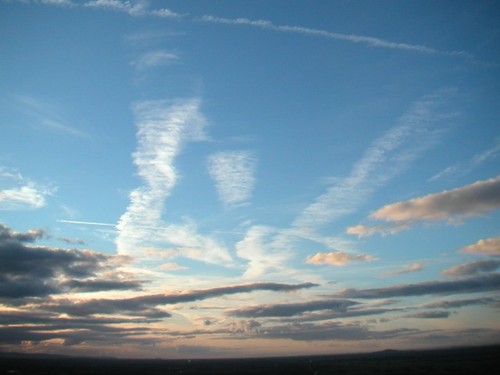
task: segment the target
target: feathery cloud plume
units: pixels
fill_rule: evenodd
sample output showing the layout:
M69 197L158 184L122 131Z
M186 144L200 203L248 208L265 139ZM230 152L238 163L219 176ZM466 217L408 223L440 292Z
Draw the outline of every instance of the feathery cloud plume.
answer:
M500 256L500 237L495 237L497 238L492 238L479 240L476 244L470 245L463 248L458 251L460 252L470 254L486 255L495 256Z
M169 52L161 50L157 51L153 51L145 54L132 61L133 62L129 63L137 69L141 71L157 67L170 65L180 62L179 56L174 53Z
M349 263L354 262L369 262L377 260L375 257L363 254L358 254L356 255L343 252L332 252L330 253L318 253L313 256L309 257L306 261L306 263L316 265L325 265L323 264L334 266L343 266Z
M472 55L464 51L442 51L425 46L387 41L379 38L357 35L336 33L327 31L296 26L280 25L276 25L269 21L265 20L252 20L244 18L233 19L204 15L196 20L203 22L221 24L244 26L249 26L272 31L286 33L291 33L330 39L365 45L372 47L403 50L425 54L452 56L459 56L468 58L472 58Z
M452 90L442 90L423 98L413 103L408 111L399 119L398 124L372 143L361 159L355 164L349 176L337 182L305 209L293 223L296 230L309 232L313 229L333 221L341 217L352 213L378 188L384 185L392 178L404 170L418 157L433 144L436 136L435 121L445 116L441 107L453 93Z
M255 176L254 178L256 160L255 156L249 151L225 151L212 154L208 160L208 170L211 177L215 181L220 200L229 207L245 203L250 197L255 184Z
M180 154L185 143L192 141L202 141L208 139L203 130L206 122L200 111L200 101L195 99L172 102L166 101L148 101L137 104L134 108L137 126L137 149L133 155L133 159L144 185L137 188L130 193L130 203L126 211L121 217L117 225L118 233L116 243L119 254L138 255L145 249L172 248L174 255L188 257L207 262L215 263L220 262L227 264L231 262L231 257L225 248L214 239L197 233L197 227L192 223L181 225L166 225L161 219L166 201L176 184L178 177L175 165L175 159Z

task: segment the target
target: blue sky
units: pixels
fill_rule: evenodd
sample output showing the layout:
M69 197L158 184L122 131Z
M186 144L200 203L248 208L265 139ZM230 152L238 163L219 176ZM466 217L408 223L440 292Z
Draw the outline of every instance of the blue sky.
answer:
M0 128L0 346L1 350L129 357L178 358L316 354L378 350L390 347L415 348L498 342L500 243L499 108L499 5L493 1L315 1L98 1L28 0L0 2Z

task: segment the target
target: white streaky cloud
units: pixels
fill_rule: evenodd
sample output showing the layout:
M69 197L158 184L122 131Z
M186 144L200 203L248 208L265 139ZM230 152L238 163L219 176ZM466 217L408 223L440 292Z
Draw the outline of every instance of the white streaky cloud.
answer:
M438 118L447 117L442 112L440 106L453 92L449 90L441 90L434 94L416 101L404 115L399 119L398 124L372 143L363 156L354 166L349 176L343 179L339 179L311 204L294 220L293 227L299 232L309 232L331 222L356 211L376 189L384 185L392 178L404 170L425 151L435 143L437 133L435 127L435 123Z
M244 238L236 244L237 256L248 261L248 265L243 277L249 279L257 279L265 274L267 275L273 272L278 273L283 272L285 268L285 264L290 257L289 251L285 250L281 246L277 246L273 243L277 233L276 229L263 226L252 226L248 231Z
M381 275L382 278L386 278L396 276L412 273L420 271L424 269L424 264L420 262L416 262L418 263L414 263L407 265L400 269L395 271L389 272L387 272Z
M351 254L343 252L333 252L329 253L317 253L313 256L307 258L306 262L307 264L318 265L344 266L352 262L371 262L377 260L375 257L369 255L363 254Z
M178 63L180 60L176 54L161 50L149 52L132 61L130 64L139 70L145 70L153 68L162 66L166 66Z
M173 101L153 101L141 102L134 107L137 129L137 149L133 154L134 163L137 167L137 173L145 184L130 192L130 203L126 211L120 218L116 227L118 234L116 240L118 254L141 256L145 255L148 249L163 249L174 257L186 257L210 263L222 262L226 265L230 264L231 258L226 248L213 238L199 234L195 225L191 223L180 225L169 225L161 221L165 203L177 182L178 176L175 166L175 159L181 152L183 146L186 142L207 140L204 130L206 121L200 111L200 101L196 99Z
M495 159L500 155L500 143L497 139L495 145L484 151L480 153L476 154L468 161L464 163L457 163L453 165L446 168L440 172L432 176L428 181L434 181L442 178L451 176L457 174L462 176L466 175L476 168L485 163Z
M195 20L203 22L221 24L244 26L249 26L272 31L286 33L291 33L324 38L359 44L363 44L372 47L405 50L425 54L452 56L459 56L469 58L473 57L470 53L463 51L442 51L421 45L393 42L374 37L337 33L297 26L280 25L276 25L269 21L263 20L253 20L242 18L232 19L205 15Z
M28 96L24 95L12 95L11 97L15 100L17 108L20 112L32 118L37 125L45 129L64 134L84 139L91 139L90 135L78 129L68 125L62 114L63 110L57 105Z
M379 234L384 236L387 235L393 235L410 228L410 225L406 224L401 225L387 226L368 226L360 225L347 228L346 233L352 235L358 236L358 238L367 237L371 236L375 234Z
M181 266L175 263L166 263L159 266L158 269L162 271L177 271L186 270L189 268L187 267Z
M500 256L500 237L495 237L497 238L481 239L476 243L465 247L459 250L459 252L469 254L483 255L492 256Z
M76 6L76 4L70 0L41 0L41 3L45 5L61 6L66 7L72 7Z
M208 170L210 175L215 182L217 191L220 199L226 206L231 207L247 202L250 198L255 184L255 171L256 159L252 152L248 151L225 151L216 153L210 156L208 160Z
M144 1L142 0L133 2L129 1L111 0L91 0L84 3L84 7L96 8L100 8L115 11L119 11L124 12L132 16L139 16L147 14L147 9L149 5L149 1Z
M177 18L181 17L181 15L170 10L165 8L160 8L162 9L152 10L150 13L150 15L163 18Z
M0 210L9 211L31 209L38 209L44 207L46 204L46 197L53 194L53 190L43 187L38 186L30 182L23 186L9 189L0 190Z

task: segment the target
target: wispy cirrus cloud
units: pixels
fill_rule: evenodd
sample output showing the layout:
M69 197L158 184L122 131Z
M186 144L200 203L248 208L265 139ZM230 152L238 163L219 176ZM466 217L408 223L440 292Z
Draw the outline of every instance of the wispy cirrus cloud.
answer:
M297 26L281 25L276 25L270 21L264 20L252 20L245 18L238 18L234 19L211 16L212 15L205 15L196 19L197 21L209 23L242 26L248 26L276 32L299 34L309 36L318 37L364 45L371 47L402 50L425 54L451 56L458 56L468 58L473 58L470 53L463 51L442 51L425 46L405 43L393 42L374 37L350 34L335 33L322 30L315 29Z
M391 226L359 226L347 228L347 233L356 235L360 237L376 234L392 234L409 228L419 222L429 222L446 221L451 223L458 222L466 218L481 216L493 211L500 209L500 176L484 181L479 181L470 185L449 191L433 194L403 202L394 203L385 206L370 215L370 219L388 222Z
M255 172L256 158L252 152L248 151L223 151L210 155L208 162L208 170L210 175L215 182L219 197L226 207L231 207L245 203L250 199L255 183Z
M150 9L150 2L146 0L131 1L111 0L92 0L84 3L83 6L91 8L102 9L113 11L124 12L131 16L153 16L165 18L179 18L181 15L166 8L162 8L153 10Z
M459 250L459 252L469 254L485 255L496 256L500 256L500 237L495 237L497 238L492 238L479 240L476 244L469 245Z
M440 179L445 177L449 177L457 174L461 175L465 175L467 174L477 167L483 164L496 159L500 154L500 141L496 140L495 144L493 146L482 152L475 154L470 160L463 163L457 163L453 165L446 168L440 172L431 177L428 181L432 181Z
M344 266L352 262L369 262L377 260L372 256L364 254L351 254L343 252L333 252L329 253L318 253L313 256L309 257L306 261L306 263L316 265Z
M26 95L20 95L16 94L11 96L15 101L17 110L27 116L31 118L38 127L54 132L84 139L91 139L91 136L87 133L73 126L68 125L68 121L64 118L63 111L58 105Z
M157 50L144 54L133 60L130 64L138 70L142 71L150 69L157 67L166 66L174 64L179 63L180 59L178 55L174 53L166 51L161 50Z
M441 108L453 94L453 90L445 89L420 99L413 103L408 111L402 115L397 124L376 140L372 144L365 152L363 156L354 166L349 176L339 180L328 188L326 192L320 196L302 212L292 225L298 230L307 232L354 212L376 189L384 185L392 178L404 170L425 151L434 144L437 134L435 124L438 120L451 116Z
M175 165L176 157L181 153L183 146L188 142L208 140L204 130L206 121L200 110L201 102L197 99L174 101L149 101L141 102L134 106L137 129L137 149L132 155L138 174L144 184L130 193L130 203L125 213L121 216L117 225L118 235L116 241L117 250L121 254L140 255L142 251L159 248L168 249L173 256L183 256L213 263L222 262L227 265L232 260L226 248L214 238L197 233L196 224L189 222L181 225L175 224L166 225L162 220L164 206L178 180L178 175Z

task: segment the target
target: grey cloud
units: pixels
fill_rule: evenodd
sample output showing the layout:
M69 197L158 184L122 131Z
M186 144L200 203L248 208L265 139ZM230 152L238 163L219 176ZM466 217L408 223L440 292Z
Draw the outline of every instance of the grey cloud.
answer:
M262 329L262 337L276 339L288 339L300 341L344 340L354 341L375 340L381 340L418 333L419 331L415 329L399 329L380 331L374 331L361 325L355 324L342 324L329 322L321 324L301 324L279 325Z
M492 303L496 300L486 297L481 298L463 299L458 300L440 301L427 304L422 307L426 308L456 308L474 305L484 305Z
M10 299L32 297L42 297L67 291L73 289L81 291L93 291L119 289L138 288L139 282L135 280L124 280L120 282L112 278L114 269L113 262L114 257L86 250L70 250L31 245L30 243L44 236L44 231L34 230L24 233L17 233L2 225L0 229L0 298ZM112 276L104 278L100 274L105 270Z
M68 300L45 306L45 308L77 316L84 316L94 314L103 314L124 313L136 315L149 311L156 306L192 302L211 298L240 293L247 293L255 291L263 291L288 292L312 287L318 285L313 283L293 284L265 283L255 283L249 284L190 291L177 293L146 295L136 297L121 299L95 299L83 302L76 303Z
M451 281L435 281L400 285L384 288L362 289L351 289L343 290L335 295L339 297L350 298L360 298L364 299L381 298L417 296L433 294L446 294L450 295L454 294L471 293L490 291L494 291L500 289L500 274L490 274Z
M333 300L323 300L300 303L266 305L247 307L242 308L230 311L227 315L238 317L287 317L301 314L305 312L323 310L333 310L339 312L345 312L348 307L357 304L357 302L346 300L335 299Z
M473 275L485 272L492 272L500 267L500 260L486 260L482 261L478 261L470 263L452 267L445 270L442 273L447 276L456 277L466 276Z
M447 311L425 311L427 312L423 312L407 315L405 317L415 318L422 319L440 319L447 318L450 316L451 312Z

